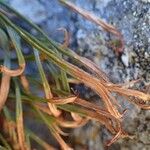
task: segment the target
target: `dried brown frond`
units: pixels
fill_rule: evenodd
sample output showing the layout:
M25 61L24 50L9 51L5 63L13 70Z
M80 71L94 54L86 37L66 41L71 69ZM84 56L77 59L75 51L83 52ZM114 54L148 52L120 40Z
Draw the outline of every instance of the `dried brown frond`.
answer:
M136 90L125 88L113 85L114 84L110 85L112 84L108 85L109 86L106 85L108 89L112 92L115 92L121 95L134 97L142 100L146 102L146 101L150 101L150 95Z
M106 146L110 146L111 145L119 139L122 135L125 136L126 134L126 136L128 135L123 132L121 126L118 132L106 145Z

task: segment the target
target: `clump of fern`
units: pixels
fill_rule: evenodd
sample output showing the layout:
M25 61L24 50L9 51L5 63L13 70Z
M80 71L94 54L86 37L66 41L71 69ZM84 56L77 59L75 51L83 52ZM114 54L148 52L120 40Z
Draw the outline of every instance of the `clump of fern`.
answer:
M68 47L68 36L66 30L62 29L65 33L65 42L62 44L56 42L49 38L39 27L4 3L0 1L0 46L3 53L3 57L1 57L0 76L1 80L0 85L0 122L1 126L0 137L0 144L2 149L19 149L24 150L32 148L31 139L34 140L45 149L56 149L47 143L30 130L25 124L24 118L31 120L35 119L35 122L44 123L60 145L62 149L67 150L72 149L61 137L67 134L62 131L63 128L75 128L85 125L90 120L95 120L104 125L113 136L111 140L107 144L108 146L115 142L119 138L127 137L129 135L122 129L122 123L124 112L125 111L118 106L117 100L111 93L115 93L124 97L140 107L144 109L149 109L150 95L133 89L129 89L125 84L113 84L102 70L95 64L89 60L78 55L70 49ZM108 24L86 11L65 0L61 0L59 1L83 16L99 25L108 32L110 32L119 38L121 43L119 48L116 48L117 52L121 52L123 45L123 41L121 33L112 26ZM71 91L70 84L79 84L81 83L90 88L99 95L100 98L103 102L103 106L100 107L93 103L82 99ZM30 28L35 30L34 34L30 33L29 31L22 27L14 21L14 17L19 19L21 21L28 24ZM23 51L22 41L31 48L31 54L25 54ZM28 73L26 69L30 66L28 62L37 66L37 72L32 72ZM73 60L72 62L69 62L64 55ZM63 115L65 113L69 114L69 119ZM12 57L12 53L16 53L16 58ZM85 70L80 68L79 65L87 69ZM17 67L12 69L15 65Z

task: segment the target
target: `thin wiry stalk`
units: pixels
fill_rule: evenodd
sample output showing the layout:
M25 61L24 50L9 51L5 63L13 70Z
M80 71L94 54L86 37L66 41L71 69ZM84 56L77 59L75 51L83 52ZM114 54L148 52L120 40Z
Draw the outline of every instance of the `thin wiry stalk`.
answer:
M56 127L56 125L54 121L52 119L52 122L49 122L45 116L44 116L42 112L40 112L37 108L36 110L40 117L49 128L49 129L54 136L61 146L63 150L71 150L71 149L64 141L60 135L58 130L57 129L53 127L53 124L55 124Z
M43 140L31 131L29 130L26 131L29 137L35 141L40 145L46 150L56 150L54 147L48 144Z
M13 76L18 76L22 74L24 72L25 68L25 62L21 49L20 41L20 37L9 27L6 26L7 30L12 41L16 50L19 62L19 68L15 70L11 70L7 67L6 66L2 66L0 67L0 71L6 74L15 77Z
M10 113L9 109L6 107L4 107L3 110L5 118L4 123L4 132L7 136L8 139L9 137L9 143L11 143L12 148L16 150L17 150L21 149L19 147L17 135L16 130L16 125L13 119L11 114Z
M44 89L46 98L49 99L51 99L53 97L49 84L47 80L42 66L39 55L37 50L34 50L35 58L39 71L40 72L40 76L41 76ZM54 104L48 103L48 105L50 109L50 110L55 116L59 116L61 113L56 107Z
M22 106L21 97L19 86L16 79L15 81L14 79L15 84L16 100L16 127L18 138L19 145L21 150L28 150L28 148L25 141L24 125L23 116L23 110Z
M6 148L6 150L12 150L10 146L6 140L5 137L4 138L2 134L0 134L0 139L2 143L2 145L3 143Z

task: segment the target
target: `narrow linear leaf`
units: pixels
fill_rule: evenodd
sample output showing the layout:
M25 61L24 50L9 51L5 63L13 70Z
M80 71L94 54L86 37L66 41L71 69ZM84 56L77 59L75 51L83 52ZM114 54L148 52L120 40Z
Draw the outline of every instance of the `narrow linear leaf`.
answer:
M28 136L35 141L46 150L56 150L54 147L48 144L35 134L31 131L29 129L26 131Z
M0 141L4 144L5 148L5 150L12 150L10 146L6 140L4 136L3 138L3 136L0 132ZM0 148L1 150L1 146Z
M9 35L13 43L16 50L17 55L18 57L19 65L21 65L25 64L25 60L21 49L20 37L18 35L11 27L8 26L6 27Z
M22 53L20 41L20 38L17 34L11 27L7 26L6 26L8 33L11 39L16 50L17 55L19 63L20 68L15 70L9 70L8 68L4 67L3 66L3 71L5 71L5 73L10 74L12 76L17 76L23 73L23 72L25 68L25 62L24 57Z
M4 131L7 135L10 140L12 148L13 149L14 149L18 150L19 146L18 144L18 140L16 130L16 125L13 117L11 113L7 107L5 106L3 109L4 115L6 119L4 125L5 125L4 130Z
M44 72L44 70L42 66L42 64L40 60L39 54L37 50L34 50L35 58L38 68L42 81L45 93L45 95L47 99L51 99L53 96L48 82L46 76ZM53 104L48 103L48 105L50 109L50 110L55 116L59 116L60 115L60 111L58 110L57 109L55 105Z
M49 128L49 129L60 145L61 145L62 149L67 150L71 150L71 149L64 141L59 134L56 127L55 129L56 125L56 123L54 127L55 119L51 118L48 117L48 118L41 112L39 111L41 110L39 110L35 108L35 109L39 115L39 116Z
M27 148L27 146L25 142L25 137L24 128L23 115L23 111L21 98L20 89L16 79L14 79L15 84L16 100L16 122L17 132L19 145L21 150L26 150Z

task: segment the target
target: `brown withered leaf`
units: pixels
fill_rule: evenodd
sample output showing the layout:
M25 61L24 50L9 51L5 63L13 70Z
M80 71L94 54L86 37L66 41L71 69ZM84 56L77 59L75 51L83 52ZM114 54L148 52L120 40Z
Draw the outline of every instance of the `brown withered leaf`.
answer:
M62 45L63 48L67 48L69 46L70 36L69 32L64 28L59 28L58 31L63 31L64 33L64 43Z
M21 75L24 71L25 69L25 64L21 64L19 68L15 70L12 70L8 68L5 66L0 66L0 72L1 72L8 75L13 77Z
M10 75L4 74L2 76L0 88L0 111L1 111L7 99L10 87L10 79L11 79Z
M75 128L83 126L86 124L87 124L87 123L89 120L89 118L83 118L79 121L68 121L62 120L58 120L58 122L61 127L70 128Z
M23 118L21 113L20 115L17 119L16 124L16 128L18 137L18 141L20 149L21 150L28 150L28 148L25 142L24 128L23 123Z
M149 101L150 101L150 95L137 90L130 89L121 87L120 85L120 87L118 86L112 85L114 84L110 84L108 86L106 85L107 87L111 92L115 92L121 95L124 95L133 97L143 100L144 102Z
M27 78L27 77L23 74L20 75L20 80L22 85L24 89L27 93L30 93L30 89L29 82Z

